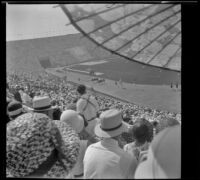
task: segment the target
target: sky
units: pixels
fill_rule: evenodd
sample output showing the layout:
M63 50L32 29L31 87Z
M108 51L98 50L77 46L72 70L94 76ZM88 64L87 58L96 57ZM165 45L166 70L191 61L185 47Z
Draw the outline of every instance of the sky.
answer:
M54 4L39 4L31 5L33 4L28 5L12 4L7 4L6 7L6 41L20 40L25 39L31 39L43 37L47 37L63 35L70 34L79 33L72 25L66 26L66 24L70 22L69 21L67 17L61 9L62 8L56 7L58 8L54 8L52 7L56 5Z

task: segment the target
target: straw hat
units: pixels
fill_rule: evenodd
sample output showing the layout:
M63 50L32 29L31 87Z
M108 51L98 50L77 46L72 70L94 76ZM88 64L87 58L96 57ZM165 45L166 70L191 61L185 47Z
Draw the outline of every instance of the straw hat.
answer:
M60 120L70 125L71 125L72 128L78 133L79 133L83 130L84 126L84 121L83 119L76 111L72 110L65 110L61 115Z
M7 126L7 143L6 141L7 164L6 168L13 177L65 177L75 165L79 154L80 142L78 136L74 130L69 126L65 123L61 121L51 121L47 115L39 113L27 113L20 116L14 120L10 122Z
M34 111L40 112L41 111L51 110L52 108L51 103L51 99L47 96L42 96L44 97L39 96L35 96L33 99L33 107Z
M166 129L162 131L156 136L155 137L150 146L147 156L147 160L141 163L136 170L135 174L135 178L138 179L143 179L148 178L153 179L157 178L158 179L165 178L165 179L169 178L178 179L176 178L181 178L181 129L180 125L177 125Z
M123 122L122 119L122 113L116 109L111 109L106 111L102 113L101 112L100 119L100 123L97 124L95 128L95 134L99 137L101 137L108 138L117 136L128 130L128 126L127 123Z

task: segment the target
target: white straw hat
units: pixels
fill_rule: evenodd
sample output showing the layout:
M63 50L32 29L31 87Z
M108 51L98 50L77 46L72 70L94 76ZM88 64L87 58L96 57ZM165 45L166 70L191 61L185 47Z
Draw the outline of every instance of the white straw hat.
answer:
M42 111L43 111L52 109L51 104L51 99L47 96L42 96L44 97L39 96L35 96L33 99L33 107L34 111L39 111L37 112Z
M97 136L107 138L114 137L121 134L126 131L128 130L127 124L122 121L122 113L116 109L111 109L104 112L100 115L100 123L97 124L95 128L95 133Z

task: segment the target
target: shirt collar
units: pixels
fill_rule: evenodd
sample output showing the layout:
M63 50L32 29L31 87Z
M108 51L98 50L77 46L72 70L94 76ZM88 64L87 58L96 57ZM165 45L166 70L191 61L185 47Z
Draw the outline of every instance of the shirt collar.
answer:
M118 141L111 138L105 138L101 140L102 145L111 146L117 146L118 148L119 144L118 146Z

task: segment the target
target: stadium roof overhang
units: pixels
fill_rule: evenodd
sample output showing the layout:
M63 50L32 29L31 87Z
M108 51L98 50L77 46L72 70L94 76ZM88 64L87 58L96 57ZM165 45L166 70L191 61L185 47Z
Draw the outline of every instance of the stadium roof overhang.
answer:
M130 61L133 61L147 66L151 66L177 72L181 72L181 4L67 4L59 5L65 14L69 19L71 24L86 37L96 44L96 48L101 47L112 53L120 56Z

